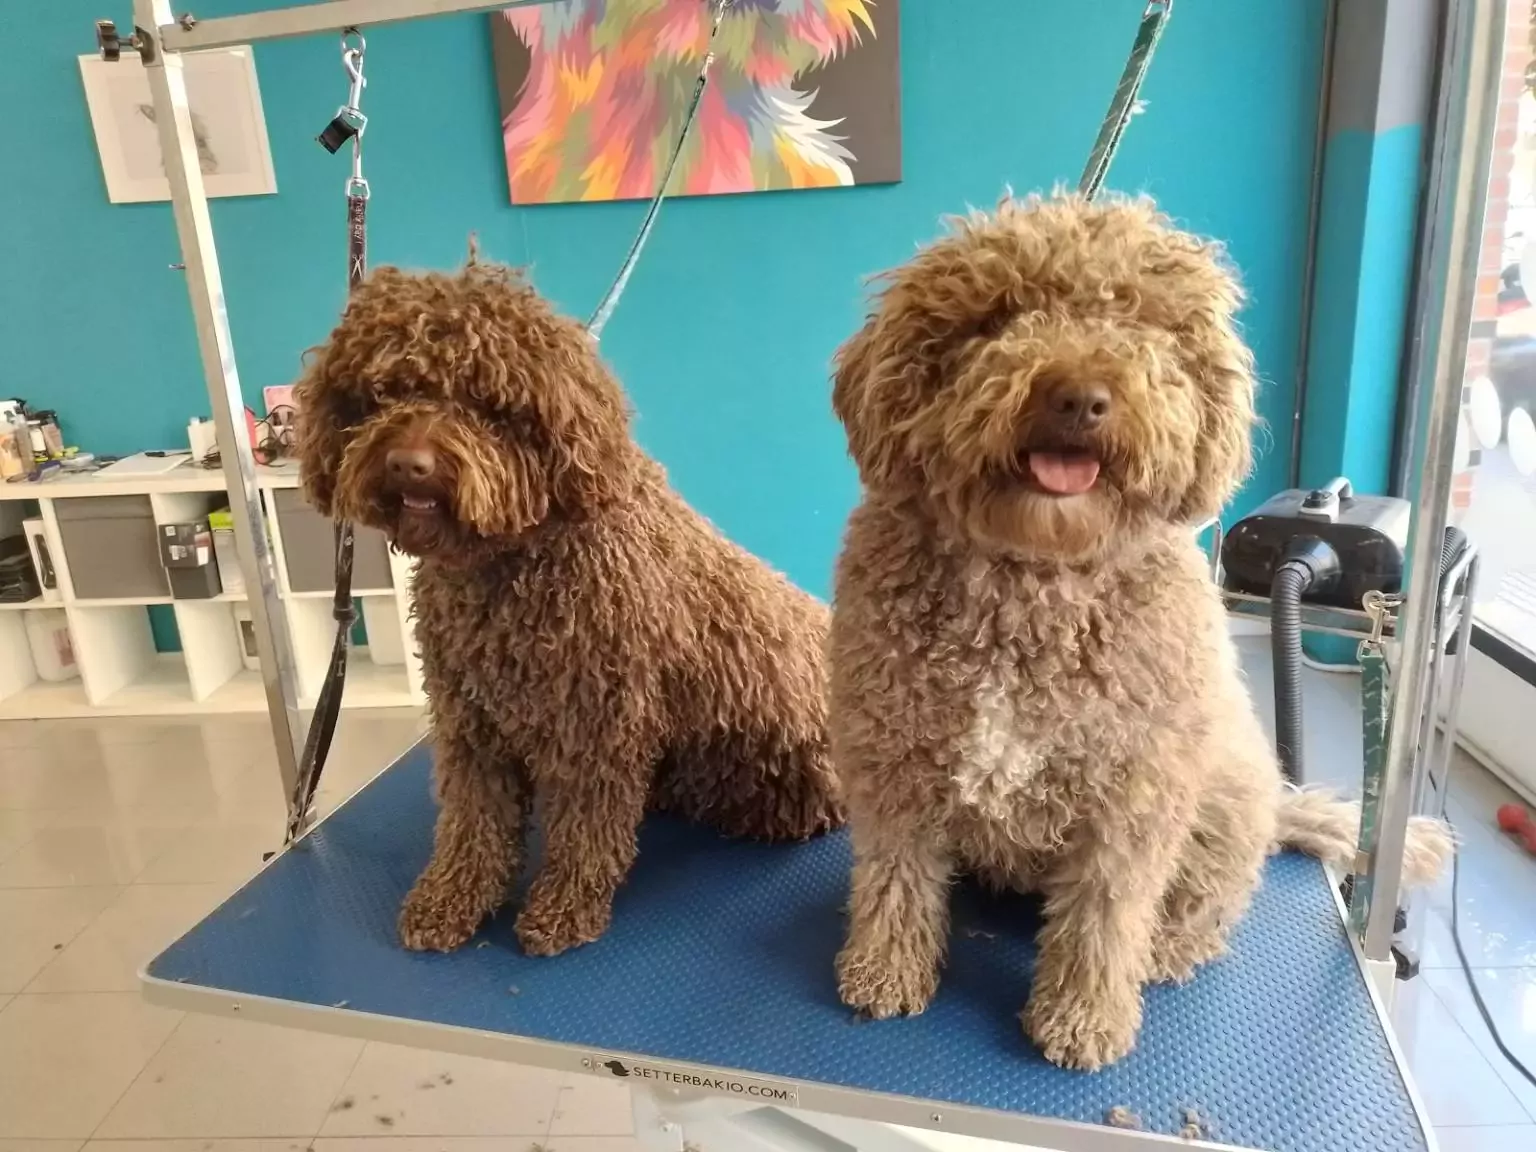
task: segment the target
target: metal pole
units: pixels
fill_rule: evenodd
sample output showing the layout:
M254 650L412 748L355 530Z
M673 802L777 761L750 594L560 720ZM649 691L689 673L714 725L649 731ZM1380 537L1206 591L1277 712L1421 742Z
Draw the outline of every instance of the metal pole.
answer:
M1451 619L1454 611L1456 624L1448 642L1455 655L1448 687L1444 697L1444 729L1435 740L1441 701L1436 692L1432 689L1428 708L1429 730L1425 754L1427 769L1421 772L1413 803L1414 813L1444 817L1451 762L1454 752L1460 704L1463 692L1472 634L1479 559L1475 548L1470 548L1465 561L1446 580L1446 593L1441 605L1442 621ZM1433 807L1427 801L1432 797Z
M1339 0L1326 0L1323 52L1310 186L1300 307L1290 452L1289 483L1290 488L1301 488L1301 453L1307 393L1310 381L1308 364L1312 343L1312 313L1315 299L1317 251L1322 209L1323 184L1330 109L1335 67Z
M182 23L171 20L168 8L155 24L139 26L158 29L160 46L169 53L227 47L328 32L338 33L349 27L369 27L427 17L524 7L553 2L547 0L347 0L332 0L326 3L314 3L247 14Z
M1459 710L1464 691L1466 672L1472 653L1472 637L1475 618L1475 600L1480 569L1480 556L1474 552L1466 573L1462 602L1455 643L1456 660L1446 710L1446 723L1440 753L1436 816L1444 816L1459 723Z
M1467 340L1476 282L1499 87L1507 0L1452 0L1441 56L1440 86L1425 231L1429 252L1420 296L1426 315L1420 344L1412 350L1411 372L1427 410L1421 422L1423 445L1415 496L1406 599L1399 622L1402 645L1388 734L1376 845L1364 845L1364 889L1368 899L1363 946L1368 960L1388 959L1399 897L1407 822L1413 797L1413 769L1428 676L1430 645L1437 642L1438 570L1450 498Z
M216 250L191 117L181 56L165 52L158 42L146 67L202 361L230 503L239 558L246 585L280 772L286 796L293 796L304 724L299 710L290 639L277 592L275 573L266 533L254 459L244 416L244 402L237 374ZM140 29L153 29L172 20L170 0L134 0L135 20ZM128 55L120 66L135 67L135 57Z

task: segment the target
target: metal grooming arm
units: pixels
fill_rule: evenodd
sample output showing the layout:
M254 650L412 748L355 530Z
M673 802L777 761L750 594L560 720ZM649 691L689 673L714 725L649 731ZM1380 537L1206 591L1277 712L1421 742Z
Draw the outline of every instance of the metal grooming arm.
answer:
M1507 0L1451 0L1446 20L1425 232L1429 253L1420 293L1429 304L1409 368L1422 383L1426 417L1413 425L1425 429L1415 492L1405 604L1399 624L1402 644L1387 743L1376 844L1362 844L1371 897L1365 920L1364 953L1369 961L1385 964L1390 958L1408 821L1415 791L1415 764L1432 670L1439 597L1429 593L1439 574L1440 554L1448 517L1464 371L1496 117Z
M246 585L276 751L285 794L292 795L303 736L291 640L278 596L274 566L265 528L254 457L243 419L244 402L237 370L209 209L195 140L181 55L163 47L161 24L176 29L169 0L134 0L135 32L127 44L139 52L149 83L206 383L215 422L241 566ZM109 28L102 38L103 53L112 59L116 52Z
M107 60L136 52L148 78L208 394L217 431L241 567L249 593L249 604L284 795L293 797L307 724L300 706L292 643L279 599L274 564L265 527L254 457L244 425L244 408L207 197L196 148L181 54L419 18L527 6L547 0L338 0L200 21L187 13L177 18L169 0L133 0L134 32L121 38L109 21L97 23L98 44Z

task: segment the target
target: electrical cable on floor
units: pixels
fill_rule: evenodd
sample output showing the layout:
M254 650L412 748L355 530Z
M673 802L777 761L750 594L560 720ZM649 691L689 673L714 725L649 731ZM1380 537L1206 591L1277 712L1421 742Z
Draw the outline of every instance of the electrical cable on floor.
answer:
M1459 853L1454 853L1452 861L1451 924L1453 942L1462 970L1475 1004L1497 1048L1510 1064L1532 1085L1536 1087L1536 1076L1507 1046L1485 1003L1462 944L1459 928ZM1452 825L1453 836L1456 831Z
M1361 675L1361 669L1358 663L1329 663L1313 659L1304 653L1301 662L1304 667L1323 673L1343 675Z

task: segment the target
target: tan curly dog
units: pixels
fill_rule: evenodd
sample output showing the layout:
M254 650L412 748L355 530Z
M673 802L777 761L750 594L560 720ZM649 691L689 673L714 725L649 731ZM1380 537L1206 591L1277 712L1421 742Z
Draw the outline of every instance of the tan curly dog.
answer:
M439 811L432 859L405 902L398 928L408 948L447 950L461 944L504 902L520 863L525 823L538 807L545 850L515 927L525 951L546 956L599 938L636 851L637 829L648 806L664 808L749 838L801 839L842 822L825 742L825 608L713 529L669 487L662 469L631 440L625 398L581 325L557 314L516 272L474 260L456 275L379 269L352 295L337 329L316 353L297 388L304 487L318 509L384 530L396 547L419 558L412 596L431 714Z
M865 487L838 565L831 641L833 762L847 794L855 853L849 936L837 964L842 999L875 1017L921 1012L935 992L946 947L948 883L958 870L1044 896L1044 923L1024 1027L1050 1061L1089 1070L1117 1060L1135 1045L1146 981L1187 981L1200 964L1218 957L1258 882L1265 855L1289 843L1343 865L1353 858L1358 809L1317 794L1289 794L1242 683L1220 602L1192 527L1217 513L1248 470L1254 410L1253 362L1233 323L1241 292L1215 246L1176 230L1147 203L1059 197L1006 202L994 213L973 215L889 276L866 324L840 351L833 399ZM1409 878L1433 876L1451 849L1444 827L1422 820L1410 832Z

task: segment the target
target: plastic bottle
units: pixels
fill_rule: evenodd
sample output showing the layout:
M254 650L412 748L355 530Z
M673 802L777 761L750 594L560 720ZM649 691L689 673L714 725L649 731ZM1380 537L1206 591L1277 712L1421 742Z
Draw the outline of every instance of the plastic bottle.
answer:
M13 400L0 400L0 479L8 480L16 476L28 474L32 471L33 459L29 429L19 401Z

